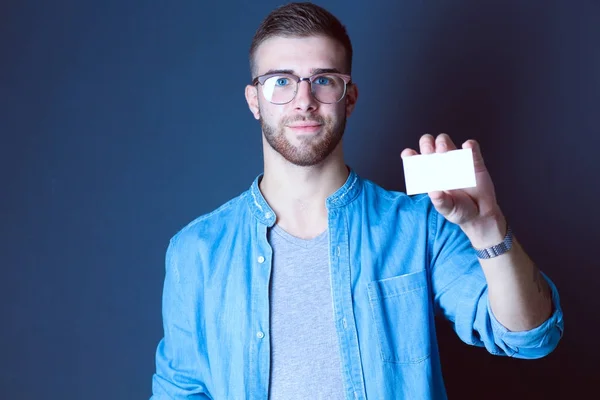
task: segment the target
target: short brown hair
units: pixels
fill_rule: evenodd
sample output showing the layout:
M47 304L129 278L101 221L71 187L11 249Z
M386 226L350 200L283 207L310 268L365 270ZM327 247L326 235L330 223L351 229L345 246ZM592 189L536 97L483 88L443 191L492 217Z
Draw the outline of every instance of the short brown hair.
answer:
M319 6L309 2L297 2L287 4L278 8L273 11L262 21L253 38L249 53L250 69L252 75L256 74L256 64L254 59L255 53L260 44L269 38L277 36L286 37L296 37L325 36L338 41L344 47L346 54L346 73L351 73L352 57L352 47L351 42L345 27L335 16L325 9Z

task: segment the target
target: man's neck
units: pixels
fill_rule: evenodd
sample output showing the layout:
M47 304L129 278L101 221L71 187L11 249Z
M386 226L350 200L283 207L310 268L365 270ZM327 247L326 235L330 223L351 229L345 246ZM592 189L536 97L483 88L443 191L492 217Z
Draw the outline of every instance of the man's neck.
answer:
M318 165L307 167L299 167L280 157L271 157L265 158L265 172L260 184L261 192L277 216L277 224L289 233L297 237L309 239L317 236L327 228L327 218L326 199L341 187L347 179L349 172L343 160L341 145L328 158Z

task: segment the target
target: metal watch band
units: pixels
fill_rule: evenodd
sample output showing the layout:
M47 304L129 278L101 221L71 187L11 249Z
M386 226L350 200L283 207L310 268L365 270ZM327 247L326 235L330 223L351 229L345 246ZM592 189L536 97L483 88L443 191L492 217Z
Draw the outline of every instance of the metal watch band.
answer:
M509 226L506 234L502 242L496 245L487 248L481 249L475 248L476 254L479 259L488 259L496 257L505 253L509 251L512 246L513 236L511 227Z

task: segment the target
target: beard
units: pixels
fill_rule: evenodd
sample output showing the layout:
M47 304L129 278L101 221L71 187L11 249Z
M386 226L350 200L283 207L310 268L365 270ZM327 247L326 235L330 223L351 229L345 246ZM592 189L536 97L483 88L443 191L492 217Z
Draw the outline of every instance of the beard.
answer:
M316 116L308 118L304 117L283 118L276 127L264 121L261 115L259 119L266 140L273 149L291 163L295 165L304 167L317 165L327 158L339 144L344 134L346 122L346 115L338 120ZM285 126L292 123L301 121L304 122L310 121L319 123L322 127L320 133L316 135L299 136L301 143L298 145L293 145L285 135Z

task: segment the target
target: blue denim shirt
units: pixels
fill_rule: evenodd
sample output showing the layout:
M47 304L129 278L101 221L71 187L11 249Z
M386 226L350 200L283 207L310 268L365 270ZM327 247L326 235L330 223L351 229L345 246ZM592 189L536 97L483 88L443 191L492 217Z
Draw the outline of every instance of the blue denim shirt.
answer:
M550 318L537 328L524 332L510 332L494 318L488 301L486 280L468 239L457 225L448 222L433 207L427 195L413 196L385 190L351 171L345 184L325 201L328 212L330 273L335 324L342 364L341 369L347 399L446 399L435 332L434 315L441 315L450 321L457 335L466 343L483 347L492 354L531 359L545 356L557 346L563 332L563 317L556 288L546 276L553 293L554 310ZM267 229L275 224L276 216L259 191L259 175L249 190L214 211L195 220L181 230L171 239L166 255L166 272L163 297L164 336L156 350L156 372L152 379L153 399L216 399L221 400L268 399L270 366L269 291L272 251L267 239Z

